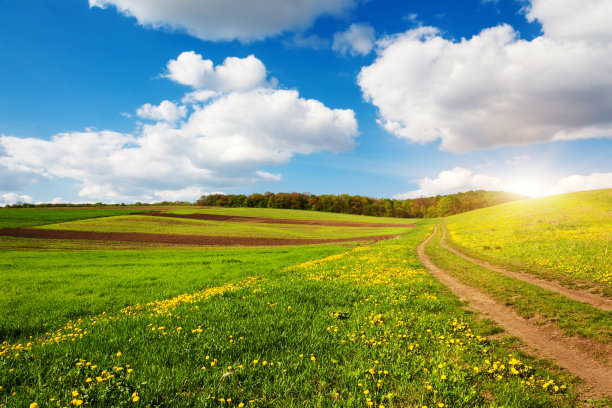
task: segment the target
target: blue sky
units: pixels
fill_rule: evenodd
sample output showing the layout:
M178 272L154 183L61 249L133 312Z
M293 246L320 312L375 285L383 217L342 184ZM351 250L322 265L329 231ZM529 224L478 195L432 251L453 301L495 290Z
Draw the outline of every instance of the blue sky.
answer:
M612 29L612 4L606 0L579 1L517 0L430 1L362 0L172 0L0 0L0 205L17 202L121 202L175 200L193 201L208 192L242 193L291 191L409 198L476 189L507 190L535 196L587 189L612 188Z

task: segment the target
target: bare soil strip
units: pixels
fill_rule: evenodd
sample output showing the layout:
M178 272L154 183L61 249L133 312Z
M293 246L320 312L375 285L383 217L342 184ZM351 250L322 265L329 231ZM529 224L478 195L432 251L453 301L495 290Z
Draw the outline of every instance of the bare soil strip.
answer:
M470 257L447 244L446 239L446 228L443 228L443 234L440 243L442 247L450 251L456 255L472 263L512 278L514 278L562 295L571 299L588 304L602 310L608 311L612 311L612 299L597 295L584 290L574 289L568 288L555 282L549 281L524 272L515 272L487 262Z
M202 246L271 246L294 245L304 245L359 241L375 242L396 237L398 235L383 235L367 237L360 237L325 239L297 239L249 237L215 236L167 234L128 233L61 230L15 228L1 228L0 236L53 239L74 240L113 241L138 242L145 242Z
M521 317L511 308L501 305L489 296L473 287L466 285L450 274L434 265L424 251L424 247L435 234L435 230L417 249L420 260L428 268L430 272L462 300L467 302L470 308L489 317L510 334L519 338L533 351L540 356L548 359L584 380L589 391L587 397L612 396L612 382L611 367L601 364L584 351L585 340L564 336L561 331L550 326L538 326ZM599 344L605 348L609 347Z
M310 220L286 219L239 216L208 214L199 213L195 214L176 214L156 212L140 213L140 215L163 217L192 219L201 220L220 221L237 222L260 223L282 224L305 225L333 226L344 227L398 227L413 228L416 224L404 224L353 222L326 220Z

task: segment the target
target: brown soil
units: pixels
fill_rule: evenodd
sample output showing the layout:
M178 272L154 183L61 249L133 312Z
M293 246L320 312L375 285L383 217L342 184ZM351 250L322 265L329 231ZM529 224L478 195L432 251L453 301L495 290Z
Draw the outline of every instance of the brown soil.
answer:
M558 327L551 324L545 326L537 325L523 318L511 308L501 305L489 296L475 288L463 283L446 271L436 267L425 253L424 247L435 234L435 232L416 248L420 259L430 272L462 300L468 303L468 307L492 319L510 334L519 338L536 354L548 359L584 380L585 384L588 389L583 396L590 397L612 396L612 378L610 374L612 367L602 364L585 351L586 347L610 353L612 349L610 346L588 340L565 336Z
M355 222L351 222L327 220L310 220L284 219L257 217L235 216L227 215L205 214L200 213L194 214L176 214L156 212L141 213L140 215L163 217L180 218L217 221L239 222L260 223L285 224L302 225L336 226L341 227L399 227L412 228L416 224L403 224Z
M398 235L383 235L367 237L360 237L325 239L295 239L273 238L247 237L215 236L133 233L102 232L63 230L16 228L1 228L0 236L9 236L13 237L76 240L115 241L157 243L202 246L271 246L294 245L304 245L360 241L375 242L396 237Z
M604 311L612 311L612 299L597 295L584 290L574 289L568 288L557 283L546 280L524 272L511 271L490 263L470 257L448 245L446 241L446 228L443 228L443 234L440 243L442 247L470 262L480 266L507 276L513 278L524 281L547 290L560 294L574 300L589 304Z

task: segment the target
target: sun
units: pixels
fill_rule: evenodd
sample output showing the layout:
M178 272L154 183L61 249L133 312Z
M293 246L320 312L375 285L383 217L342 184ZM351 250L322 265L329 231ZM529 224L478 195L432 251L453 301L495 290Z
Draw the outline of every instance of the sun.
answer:
M535 179L533 180L521 179L515 181L511 183L510 191L521 195L526 196L533 198L541 197L547 195L548 195L548 190L541 181Z

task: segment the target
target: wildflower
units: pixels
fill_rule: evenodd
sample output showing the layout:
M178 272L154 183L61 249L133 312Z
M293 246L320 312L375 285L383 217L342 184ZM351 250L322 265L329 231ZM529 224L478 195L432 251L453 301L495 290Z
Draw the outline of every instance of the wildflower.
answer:
M71 395L74 397L78 396L79 394L79 392L75 390L76 391L72 391Z
M116 355L116 357L121 357L122 355L122 353L121 352L117 352Z
M29 408L37 408L40 406L35 402L34 402L30 404Z

